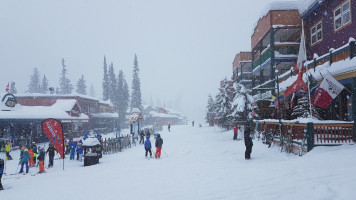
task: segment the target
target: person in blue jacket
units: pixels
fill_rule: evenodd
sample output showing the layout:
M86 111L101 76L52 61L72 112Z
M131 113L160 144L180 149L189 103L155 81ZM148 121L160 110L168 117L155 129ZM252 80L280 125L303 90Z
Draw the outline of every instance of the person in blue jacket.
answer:
M147 157L148 151L150 153L150 157L152 157L151 144L151 143L148 136L147 135L146 140L144 144L145 149L146 153L145 151L145 157Z
M4 172L4 159L0 158L0 190L3 190L4 189L1 182L1 179Z
M70 145L70 160L74 160L75 156L75 152L77 144L75 141L71 141L69 145Z
M83 148L81 143L79 143L76 150L78 155L79 155L79 161L82 162L82 158L84 149Z
M23 173L23 168L25 164L26 166L26 173L28 173L29 169L28 163L31 158L29 154L27 149L25 149L23 154L22 155L20 159L21 164L21 168L19 173Z

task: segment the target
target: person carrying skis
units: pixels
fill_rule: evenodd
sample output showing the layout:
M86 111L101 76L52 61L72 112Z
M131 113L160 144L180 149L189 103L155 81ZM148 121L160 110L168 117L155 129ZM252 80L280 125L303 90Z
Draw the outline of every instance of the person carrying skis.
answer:
M39 165L39 172L37 173L44 173L45 171L44 165L45 153L44 149L43 149L39 147L38 149L39 151L38 161L39 161L37 165Z
M145 149L146 153L145 151L145 157L147 157L148 151L150 153L150 157L152 157L151 144L151 143L148 136L146 136L146 140L144 144Z
M5 162L4 164L4 159L0 158L0 190L4 190L3 186L2 185L2 181L1 183L2 176L4 172L4 168Z
M6 156L8 160L12 160L12 158L10 154L11 148L11 144L9 140L5 146L5 148Z
M53 167L53 162L55 154L55 150L58 154L58 152L54 147L52 143L50 143L48 148L46 152L47 153L49 154L49 161L48 168Z
M250 136L251 128L248 124L246 127L245 125L244 136L244 140L246 148L245 153L245 159L248 160L251 158L251 155L253 143L251 138Z
M23 173L24 172L23 169L24 165L26 165L26 172L27 174L29 170L29 166L28 164L31 158L27 149L25 149L23 154L22 155L20 159L21 164L21 168L19 172L19 173Z
M163 146L163 140L160 135L159 133L157 136L157 138L155 142L156 151L155 156L156 160L158 158L160 158L161 154L162 144Z

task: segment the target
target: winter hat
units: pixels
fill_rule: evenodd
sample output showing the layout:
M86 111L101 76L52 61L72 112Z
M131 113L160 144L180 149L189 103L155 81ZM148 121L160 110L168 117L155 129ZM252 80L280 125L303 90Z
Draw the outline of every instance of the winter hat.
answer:
M149 136L146 136L146 139L149 139Z
M26 149L23 151L28 152L28 149Z

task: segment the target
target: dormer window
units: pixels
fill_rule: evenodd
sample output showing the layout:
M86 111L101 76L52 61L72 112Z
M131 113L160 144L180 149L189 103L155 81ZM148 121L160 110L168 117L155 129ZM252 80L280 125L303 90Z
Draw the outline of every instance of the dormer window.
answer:
M323 36L322 35L322 21L321 21L316 24L316 25L311 28L311 45L313 45L318 42L321 41Z

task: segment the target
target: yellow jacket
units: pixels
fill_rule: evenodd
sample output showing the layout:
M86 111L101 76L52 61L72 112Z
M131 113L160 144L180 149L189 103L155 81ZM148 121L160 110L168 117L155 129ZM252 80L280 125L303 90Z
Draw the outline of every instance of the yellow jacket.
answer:
M5 146L5 150L6 152L10 152L11 146L11 144L6 144Z

